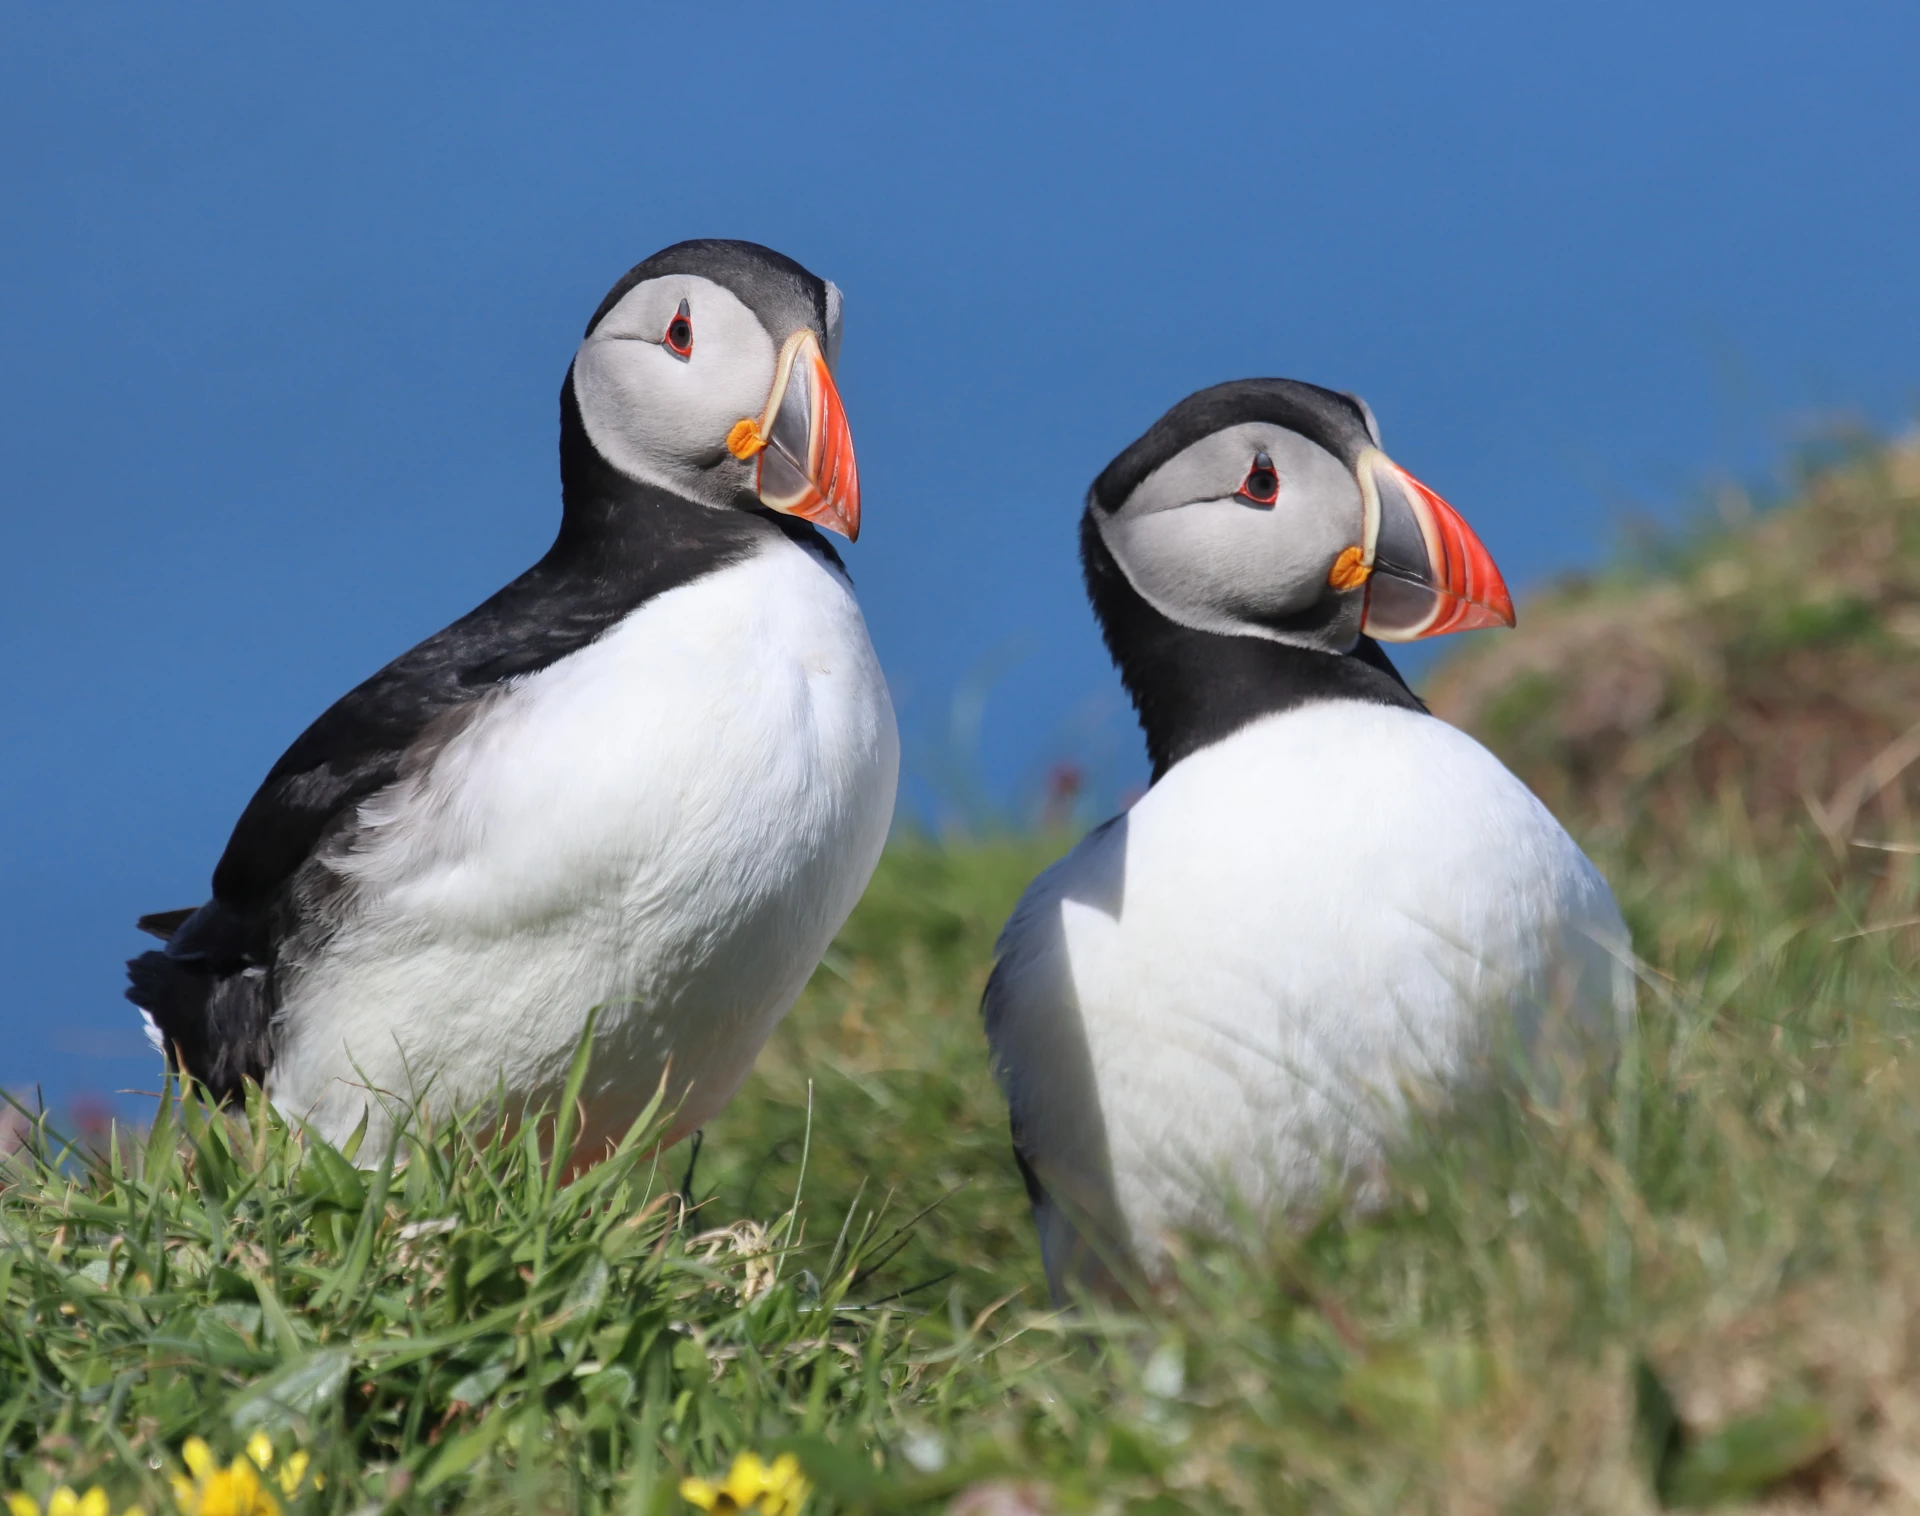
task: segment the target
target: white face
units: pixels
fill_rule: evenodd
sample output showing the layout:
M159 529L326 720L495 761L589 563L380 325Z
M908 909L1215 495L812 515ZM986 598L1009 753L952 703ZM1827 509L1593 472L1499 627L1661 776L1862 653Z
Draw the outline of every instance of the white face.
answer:
M1113 515L1094 511L1104 541L1135 590L1167 618L1199 631L1256 636L1336 651L1350 650L1359 634L1365 596L1357 589L1342 593L1331 588L1329 577L1343 550L1363 542L1365 505L1356 477L1339 459L1299 434L1273 423L1249 422L1214 433L1189 447L1152 472ZM1331 596L1345 601L1329 623L1297 630L1273 624L1306 612ZM1255 468L1263 454L1272 472Z
M581 345L574 360L573 383L587 434L600 455L626 475L721 508L753 496L754 466L729 454L726 437L737 420L761 414L773 383L779 342L730 290L698 275L671 274L644 282L627 292ZM688 353L679 353L668 337L685 301L686 311Z

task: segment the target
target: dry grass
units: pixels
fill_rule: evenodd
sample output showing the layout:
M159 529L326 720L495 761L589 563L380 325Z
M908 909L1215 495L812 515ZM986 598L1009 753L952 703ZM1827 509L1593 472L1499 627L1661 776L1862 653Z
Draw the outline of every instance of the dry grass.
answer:
M1659 832L1684 833L1701 799L1732 789L1763 839L1808 819L1840 844L1863 828L1877 836L1911 837L1911 811L1920 791L1920 516L1920 442L1870 451L1808 480L1798 498L1733 530L1718 528L1673 551L1658 572L1625 572L1549 591L1523 606L1520 633L1485 640L1439 670L1428 693L1436 712L1479 735L1557 810L1655 847Z

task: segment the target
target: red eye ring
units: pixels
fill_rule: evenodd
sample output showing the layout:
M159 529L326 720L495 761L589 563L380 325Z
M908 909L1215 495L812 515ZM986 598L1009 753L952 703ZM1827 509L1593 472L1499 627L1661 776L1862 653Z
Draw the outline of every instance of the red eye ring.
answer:
M662 340L665 346L682 360L690 359L693 348L693 332L688 301L683 297L676 313L667 326Z
M1263 451L1256 454L1251 467L1237 494L1241 497L1260 505L1273 505L1277 499L1280 482L1278 474L1269 455Z

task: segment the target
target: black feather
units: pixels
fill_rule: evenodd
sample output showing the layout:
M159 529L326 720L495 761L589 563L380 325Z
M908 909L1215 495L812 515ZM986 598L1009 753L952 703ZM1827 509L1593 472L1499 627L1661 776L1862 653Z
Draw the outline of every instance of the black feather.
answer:
M171 1067L192 1075L219 1101L239 1097L246 1081L263 1082L271 1061L269 976L260 968L222 974L203 962L184 962L160 950L147 952L129 961L129 998L146 1010L159 1028Z
M178 928L195 913L198 907L187 907L164 912L152 913L139 917L136 923L137 930L165 941L170 939Z

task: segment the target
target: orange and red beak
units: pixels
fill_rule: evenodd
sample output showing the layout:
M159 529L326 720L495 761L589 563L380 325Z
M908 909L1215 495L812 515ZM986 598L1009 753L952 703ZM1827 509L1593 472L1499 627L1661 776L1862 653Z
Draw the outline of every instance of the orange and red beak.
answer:
M755 487L763 505L805 519L857 541L860 523L859 479L844 409L819 342L812 329L803 328L789 336L780 353L764 415L737 422L727 440L728 448L741 459L757 456Z
M1458 631L1515 624L1511 596L1487 549L1448 502L1375 449L1369 449L1357 468L1366 506L1362 563L1369 568L1362 631L1379 640L1401 642Z

